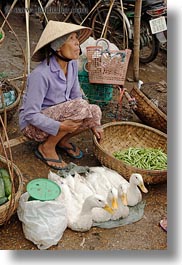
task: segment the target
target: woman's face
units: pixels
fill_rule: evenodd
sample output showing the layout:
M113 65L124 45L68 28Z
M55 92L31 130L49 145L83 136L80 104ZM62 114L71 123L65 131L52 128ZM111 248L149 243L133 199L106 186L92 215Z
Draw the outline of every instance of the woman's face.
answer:
M58 49L58 54L63 56L67 58L75 60L79 58L80 48L79 44L78 35L77 33L71 33L67 40L66 41L61 47L61 48Z

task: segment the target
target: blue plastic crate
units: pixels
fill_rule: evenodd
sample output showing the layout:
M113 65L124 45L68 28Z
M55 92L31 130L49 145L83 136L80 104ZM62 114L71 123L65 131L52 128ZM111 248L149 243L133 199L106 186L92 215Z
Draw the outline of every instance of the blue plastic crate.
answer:
M102 84L94 84L89 83L89 79L88 72L84 70L81 71L80 70L78 76L80 84L80 85L86 96L91 104L96 104L100 106L101 107L106 105L112 100L113 92L113 87L112 85Z

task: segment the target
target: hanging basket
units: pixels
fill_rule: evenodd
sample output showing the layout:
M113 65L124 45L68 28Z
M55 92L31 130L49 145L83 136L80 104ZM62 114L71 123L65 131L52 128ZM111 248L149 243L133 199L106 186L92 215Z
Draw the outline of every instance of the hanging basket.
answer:
M18 87L13 83L7 80L3 80L1 83L0 91L1 89L2 91L2 92L0 95L0 115L4 120L4 114L6 110L7 117L7 121L10 121L14 115L17 111L20 101L21 97L21 93ZM6 106L5 103L5 97L4 95L10 93L11 90L13 93L13 95L15 98L11 105ZM2 94L3 92L3 100L2 98ZM0 124L1 126L1 122Z
M145 148L151 148L162 149L164 153L167 153L167 135L155 129L148 126L133 122L111 122L103 125L104 134L103 132L103 138L99 143L94 135L94 152L99 161L104 165L116 171L128 180L132 173L139 173L142 175L143 179L146 184L153 184L162 183L167 181L167 170L147 170L128 165L121 160L115 158L113 153L121 150L125 150L131 147L136 148L136 147Z
M131 50L127 49L123 50L110 50L109 47L108 41L105 39L99 39L96 44L96 46L89 46L85 49L87 49L88 71L89 73L89 82L92 83L106 84L119 85L124 85L128 67L130 57L131 53ZM106 49L102 47L104 46L99 46L99 42L104 40L104 41L107 45Z
M0 225L3 225L7 223L7 222L16 211L20 197L23 192L23 177L21 172L19 168L14 164L12 160L12 156L10 146L7 150L5 147L3 138L5 134L5 138L7 142L8 140L6 130L1 117L0 118L0 122L3 128L3 133L0 133L0 167L1 169L5 169L8 173L10 178L11 184L11 193L6 202L0 205ZM11 158L9 160L8 156L9 157Z

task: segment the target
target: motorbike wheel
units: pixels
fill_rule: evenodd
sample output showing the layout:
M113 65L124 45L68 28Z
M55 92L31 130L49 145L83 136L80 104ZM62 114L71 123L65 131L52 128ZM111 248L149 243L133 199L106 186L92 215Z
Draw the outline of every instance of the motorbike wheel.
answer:
M107 39L111 42L115 44L120 50L125 49L127 45L126 44L125 39L126 41L126 36L123 32L123 18L121 12L116 8L114 6L110 14L106 28L106 32L104 36L101 37L103 37ZM91 22L90 26L92 27L93 31L93 37L98 40L101 36L102 30L107 16L109 10L109 6L101 6L103 7L98 7L96 11L93 14L91 18Z
M90 11L90 3L89 1L85 2L80 0L75 0L77 1L74 0L72 4L73 8L73 11L71 16L72 16L73 21L77 24L81 24L81 23L86 16ZM85 23L84 23L85 25L87 24Z
M68 20L71 15L72 0L56 0L52 2L45 10L46 15L48 20L61 21L65 22L66 21ZM43 27L45 27L46 23L45 18L43 22Z
M159 49L159 42L154 34L152 34L150 27L149 22L145 20L141 20L140 35L140 50L139 59L141 63L148 63L152 61L157 57Z

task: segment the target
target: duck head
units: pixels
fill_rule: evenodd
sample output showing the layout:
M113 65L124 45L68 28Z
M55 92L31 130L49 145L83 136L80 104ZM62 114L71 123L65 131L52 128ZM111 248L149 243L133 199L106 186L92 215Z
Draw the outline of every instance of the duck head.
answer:
M114 208L114 210L118 209L118 192L116 188L113 187L109 190L108 195L107 201L111 203L110 204L113 210Z
M125 204L125 206L128 205L127 196L127 186L123 185L125 184L120 184L118 188L118 196L121 200L124 206Z
M102 195L96 194L94 195L89 196L86 200L85 200L87 204L87 207L89 204L90 208L92 208L97 207L102 208L111 214L113 214L113 210L108 204Z
M144 184L144 182L141 174L137 173L133 173L130 178L130 185L131 183L135 185L136 185L145 193L149 192L148 191Z

